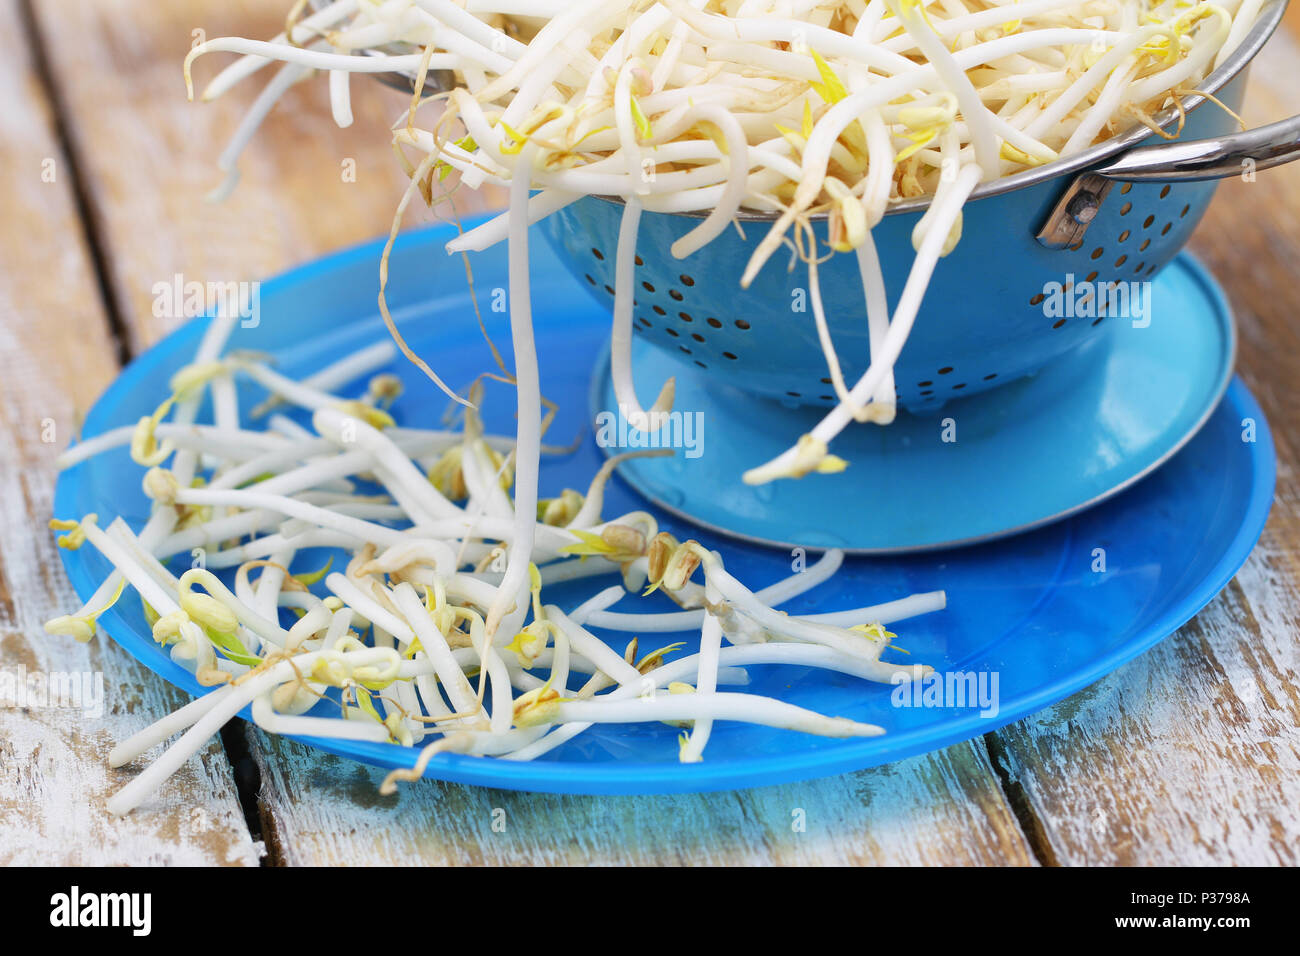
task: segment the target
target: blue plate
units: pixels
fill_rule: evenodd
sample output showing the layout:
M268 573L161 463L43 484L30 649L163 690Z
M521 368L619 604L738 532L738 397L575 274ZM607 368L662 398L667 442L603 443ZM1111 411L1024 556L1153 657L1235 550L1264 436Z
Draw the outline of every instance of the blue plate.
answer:
M667 377L676 376L675 421L651 441L692 439L691 454L633 460L621 472L632 486L661 507L715 531L758 543L827 548L882 554L965 545L1027 530L1078 512L1128 487L1172 457L1210 417L1231 380L1236 335L1230 311L1213 278L1184 252L1152 281L1148 312L1142 321L1108 317L1109 331L1056 361L1037 374L920 414L902 411L889 427L849 427L832 443L831 451L850 462L846 471L803 481L783 481L755 488L741 484L743 470L776 457L826 413L823 407L791 406L752 397L710 378L708 371L641 338L634 340L633 365L645 401ZM606 362L593 382L593 413L618 409Z
M1213 598L1245 560L1264 525L1274 490L1274 457L1268 425L1244 386L1234 381L1225 400L1193 440L1164 467L1103 505L1034 532L951 552L850 559L834 580L784 606L791 614L847 608L941 587L949 592L949 609L895 627L908 660L931 663L940 671L982 674L986 692L996 691L996 706L922 706L926 700L901 699L893 688L799 667L750 667L750 689L821 711L880 723L889 733L876 739L834 740L735 724L718 725L702 764L679 765L675 729L657 724L596 727L532 764L442 754L428 765L429 777L515 789L586 793L644 793L735 788L834 774L883 763L971 738L1047 706L1090 683L1168 635ZM260 323L237 330L231 346L270 352L288 374L303 375L385 334L374 307L379 244L369 244L317 261L262 284ZM473 316L461 263L441 252L449 230L434 227L401 236L392 261L390 292L399 322L414 347L457 385L491 366ZM608 316L579 289L541 241L533 243L534 311L544 368L543 389L562 409L549 438L560 445L587 428L589 380L608 331ZM171 373L191 358L206 320L190 322L131 364L94 406L84 426L87 436L133 421L154 408ZM137 467L118 449L61 474L54 499L58 516L123 514L137 529L149 514ZM725 540L658 512L666 529L722 550L733 573L757 588L787 575L798 555ZM194 695L203 690L152 641L137 600L126 599L100 619L105 631L156 673ZM507 284L503 248L474 256L474 274L488 330L500 343L507 340L507 318L494 310ZM578 452L543 462L542 494L584 487L603 458L589 431ZM409 365L393 364L408 386L394 411L401 424L435 423L446 401ZM401 746L306 739L323 750L386 767L411 766L417 752ZM109 569L89 545L63 557L76 593L87 598ZM513 396L507 387L490 387L484 414L491 431L513 432ZM607 495L607 516L646 506L629 487L615 480ZM557 586L553 599L568 607L613 578ZM671 609L666 598L623 600L618 609ZM297 568L319 568L325 552L301 554ZM244 385L240 407L249 408L262 393ZM620 648L627 635L605 635Z

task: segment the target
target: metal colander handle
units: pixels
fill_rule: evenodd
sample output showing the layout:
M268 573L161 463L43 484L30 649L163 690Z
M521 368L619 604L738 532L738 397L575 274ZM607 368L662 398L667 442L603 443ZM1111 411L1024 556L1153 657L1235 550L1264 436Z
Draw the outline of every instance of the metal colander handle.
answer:
M1300 158L1300 115L1251 130L1198 140L1135 148L1093 171L1097 175L1113 180L1151 182L1178 182L1211 180L1237 175L1250 165L1257 169L1266 169Z
M1076 176L1062 194L1037 235L1038 242L1049 248L1063 249L1081 242L1088 226L1096 216L1107 193L1115 181L1168 183L1213 180L1241 174L1245 170L1267 169L1300 158L1300 115L1251 130L1202 139L1135 148L1100 166Z

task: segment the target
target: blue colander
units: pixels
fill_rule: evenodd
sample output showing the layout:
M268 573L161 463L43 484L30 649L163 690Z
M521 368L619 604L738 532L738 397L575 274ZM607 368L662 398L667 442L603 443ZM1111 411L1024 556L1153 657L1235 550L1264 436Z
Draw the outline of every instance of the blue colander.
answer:
M962 241L937 267L911 334L894 369L899 405L917 412L1030 375L1133 316L1115 316L1113 306L1140 301L1106 293L1113 282L1134 295L1179 252L1205 211L1220 178L1267 167L1300 155L1300 117L1241 134L1229 114L1199 97L1187 101L1187 124L1179 140L1170 144L1140 129L1076 156L977 188L965 209ZM641 338L708 372L712 380L752 393L802 404L832 404L835 397L808 303L806 266L772 258L747 290L739 277L772 218L757 214L742 217L743 237L732 229L682 261L670 257L669 246L697 223L693 216L645 212L638 233L634 326ZM544 232L577 278L601 301L613 305L615 250L622 208L618 200L592 197L574 203L543 221ZM833 340L850 384L866 369L869 359L866 311L855 256L837 254L820 266L821 291ZM910 233L927 205L923 200L899 204L873 231L892 311L914 257ZM1248 64L1282 17L1286 0L1271 0L1249 37L1201 87L1235 110L1242 101ZM1048 301L1057 289L1081 305L1065 316ZM821 244L827 240L825 219L814 223Z

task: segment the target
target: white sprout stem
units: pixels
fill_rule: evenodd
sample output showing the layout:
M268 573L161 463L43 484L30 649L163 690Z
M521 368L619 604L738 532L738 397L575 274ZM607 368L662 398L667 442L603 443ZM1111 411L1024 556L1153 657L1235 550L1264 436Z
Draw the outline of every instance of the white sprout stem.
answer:
M701 631L700 647L696 693L700 695L712 695L717 689L717 675L722 638L722 627L717 619L711 616L704 621ZM713 724L712 716L696 718L687 740L681 749L679 758L682 763L698 762L703 759L703 752L711 735Z
M705 609L657 613L633 613L613 612L600 608L587 611L587 622L596 627L624 631L673 632L701 629L708 614ZM753 596L758 602L775 607L798 596L828 580L842 565L844 553L837 549L830 549L810 567L755 592ZM598 596L613 594L615 600L622 595L622 589L612 588Z
M553 605L545 605L545 611L548 619L564 632L574 650L588 659L603 673L619 684L640 688L645 682L643 675L606 644L569 618L563 611Z
M193 700L116 745L109 753L109 765L115 768L124 766L172 736L190 727L226 697L233 693L234 685L225 684Z
M198 56L213 52L228 52L261 56L307 69L336 70L365 73L378 73L412 71L424 66L432 70L458 68L463 58L450 54L436 54L426 60L423 54L381 55L358 55L333 53L281 44L235 37L224 37L209 40L193 48L187 57L187 81L189 64Z
M410 534L303 502L291 497L245 490L195 488L179 490L174 498L179 504L226 506L272 510L291 517L302 519L320 527L335 530L361 540L391 546L409 540Z
M797 666L809 666L837 671L877 683L891 684L920 679L934 669L927 665L902 665L870 660L854 655L843 654L831 648L804 643L769 642L771 643L730 646L722 648L718 657L721 663L732 666L744 666L768 664L785 664ZM684 665L687 659L675 662Z
M95 523L91 521L80 524L87 540L119 571L125 576L127 581L153 609L162 616L179 610L179 604L154 578L139 561L113 540Z
M744 132L736 118L727 111L715 105L706 105L697 111L698 120L712 123L721 130L727 149L723 164L727 170L726 186L717 204L700 224L672 244L670 251L674 258L683 259L712 241L726 229L739 209L747 191L748 143Z
M620 585L615 585L601 591L581 604L567 615L573 623L581 626L587 624L592 616L603 611L624 597L628 592Z
M529 177L520 175L512 183L510 197L511 221L509 243L509 311L516 380L518 427L515 455L515 533L508 552L505 574L486 619L487 640L492 643L502 619L523 591L531 561L536 528L537 484L540 465L540 439L541 397L539 371L533 333L529 275L528 234L524 218L529 190ZM522 150L519 160L524 169L531 169L538 148L529 142Z
M556 702L546 712L554 723L582 722L591 723L635 723L651 721L677 721L706 719L744 722L828 737L874 737L885 733L882 727L839 717L829 717L770 697L730 692L708 694L664 694L627 700L594 699Z
M505 212L493 218L449 241L444 248L449 254L484 250L507 238L511 213ZM538 222L581 198L581 193L552 189L545 189L530 197L528 204L528 224Z
M214 201L224 199L233 189L238 180L236 170L238 159L270 112L290 88L308 75L310 71L306 66L287 65L282 67L260 93L241 121L224 150L218 156L216 165L219 170L227 174L225 181L207 198Z
M935 212L934 224L919 249L878 356L873 355L871 365L851 390L848 403L842 402L820 421L811 433L814 440L826 446L852 419L852 406L863 404L896 361L908 336L942 248L966 198L979 180L981 173L978 167L968 166L959 171L943 206ZM786 474L797 463L798 451L792 448L763 466L747 471L743 477L747 484L760 484Z
M332 116L338 128L346 128L351 126L354 120L351 103L349 82L350 74L346 71L339 70L329 73L329 88Z
M242 430L190 424L162 423L154 431L158 438L169 442L180 450L195 453L202 451L215 452L224 458L248 458L260 454L283 449L285 441L275 436ZM66 469L96 455L130 444L137 426L133 425L111 429L70 447L56 459L56 468Z
M625 200L617 244L615 274L615 299L611 338L611 375L620 413L626 418L630 426L642 431L653 432L662 415L671 410L675 389L675 380L671 377L665 382L649 413L642 407L636 394L631 364L632 318L635 278L635 255L637 231L642 208L640 200L634 195Z
M412 629L419 639L456 711L472 716L482 712L475 693L463 671L457 664L443 634L438 631L424 606L409 583L402 582L392 590L392 597L409 626L402 629L409 633Z
M988 120L989 112L981 100L966 72L959 67L951 52L920 15L920 7L903 0L893 0L889 6L915 43L933 66L948 89L957 99L971 135L976 162L985 179L997 178L999 169L999 146Z
M302 20L292 30L292 40L297 43L305 43L315 38L320 31L333 26L356 11L358 0L338 0ZM236 61L221 71L205 88L201 97L205 102L219 97L235 85L274 61L270 58L250 55ZM284 43L288 38L285 33L279 33L270 43Z
M108 800L106 809L114 815L124 815L137 807L211 738L229 720L266 690L296 676L295 665L299 672L308 672L311 666L320 656L320 652L311 652L287 661L282 661L265 671L251 675L234 691L221 697L170 747L156 761ZM357 651L355 664L369 664L388 659L374 651Z

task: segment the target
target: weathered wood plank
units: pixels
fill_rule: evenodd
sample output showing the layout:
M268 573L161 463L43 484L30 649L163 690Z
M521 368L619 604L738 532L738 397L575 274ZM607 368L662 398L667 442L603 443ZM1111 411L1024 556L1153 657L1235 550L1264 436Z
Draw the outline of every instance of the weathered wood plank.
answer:
M1262 172L1254 182L1225 181L1192 245L1225 287L1238 317L1241 342L1239 367L1272 422L1279 459L1278 491L1270 522L1257 550L1229 588L1180 633L1084 692L998 734L1013 778L1020 782L1061 863L1144 864L1296 864L1300 836L1300 694L1298 687L1300 614L1300 486L1294 424L1300 417L1295 355L1300 354L1300 293L1295 284L1295 250L1300 247L1300 168L1289 166ZM1291 83L1300 54L1292 31L1300 27L1300 10L1291 10L1290 31L1280 31L1256 63L1244 118L1254 126L1300 112L1300 94Z
M214 743L169 784L163 794L122 821L104 811L104 800L129 779L130 771L110 771L106 756L113 745L184 700L105 638L88 645L43 635L42 622L79 605L64 576L47 523L52 508L53 458L75 432L80 417L117 372L116 354L75 205L69 165L54 136L49 105L31 61L17 3L6 0L0 6L0 201L6 217L0 240L0 522L0 734L0 864L258 864L222 749ZM24 699L16 687L59 675L91 682L81 707L52 706L38 683ZM92 703L98 692L102 713Z
M922 865L1033 865L1033 856L997 784L982 744L965 744L884 767L809 782L722 793L632 797L531 794L425 781L404 787L393 797L377 796L382 772L258 734L267 811L277 843L271 851L290 865L377 863L420 865Z
M216 181L212 161L252 94L204 106L185 104L178 65L195 30L268 36L278 28L280 7L249 3L179 2L160 7L141 0L113 0L88 11L71 0L46 0L39 14L50 29L73 14L83 26L54 52L55 70L70 93L72 134L91 182L95 215L109 259L114 292L135 346L155 341L170 325L152 316L150 287L178 272L200 281L256 278L322 252L384 232L404 180L387 145L386 126L403 105L401 98L371 83L354 84L355 126L343 132L333 127L322 83L305 84L291 93L290 115L272 116L246 155L240 189L225 206L204 206L197 198ZM623 801L528 796L429 783L405 789L390 812L374 792L374 771L252 734L264 774L263 815L278 856L291 863L534 862L561 860L672 862L689 857L756 862L808 861L1029 863L1030 855L979 744L832 781L734 794ZM491 808L507 809L507 838L490 831ZM807 810L808 832L791 832L791 808ZM344 158L356 159L357 182L343 182L338 172ZM135 16L148 5L147 25ZM111 151L92 148L109 140Z
M153 315L154 283L171 281L176 273L200 283L256 280L345 245L386 233L405 178L392 153L388 128L406 102L398 93L364 78L353 83L354 126L341 131L333 123L323 82L304 82L288 92L280 108L269 117L241 159L241 185L225 203L204 203L204 196L222 180L214 164L253 99L274 71L267 68L220 100L205 104L186 102L181 64L199 29L209 38L223 35L272 36L282 27L286 5L253 0L150 3L140 0L108 0L90 5L71 0L46 0L34 6L44 35L50 38L50 64L69 106L71 139L87 179L93 216L107 251L110 284L134 354L176 326L179 317ZM215 53L194 66L198 88L232 58Z

